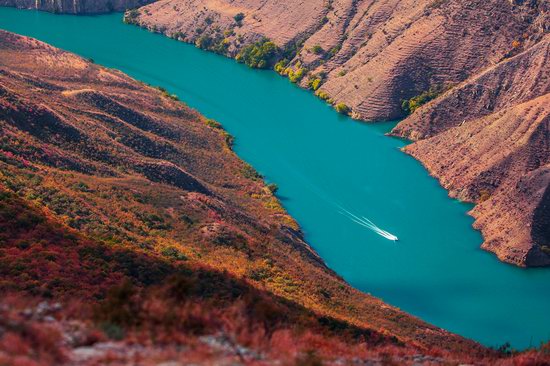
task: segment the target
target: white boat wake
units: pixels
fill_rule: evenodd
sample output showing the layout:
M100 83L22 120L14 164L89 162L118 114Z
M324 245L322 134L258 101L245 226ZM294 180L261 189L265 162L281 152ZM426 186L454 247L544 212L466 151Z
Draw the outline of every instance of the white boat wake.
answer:
M352 221L364 227L369 229L379 235L389 240L394 241L399 241L398 237L382 229L375 225L372 221L365 217L359 217L353 214L347 210L340 208L342 209L341 213L345 215Z
M288 172L294 174L296 178L309 188L311 192L315 193L320 198L328 204L340 209L339 213L345 216L354 222L366 228L387 239L395 242L399 240L398 237L380 228L367 218L365 217L358 217L347 210L340 204L331 199L320 187L311 183L306 176L285 161L281 160L279 162L285 166Z

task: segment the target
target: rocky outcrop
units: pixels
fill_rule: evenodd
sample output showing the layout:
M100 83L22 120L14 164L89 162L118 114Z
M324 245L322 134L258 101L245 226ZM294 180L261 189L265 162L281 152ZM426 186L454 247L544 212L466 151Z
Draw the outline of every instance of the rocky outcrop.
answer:
M346 103L355 117L365 120L389 120L402 117L401 102L423 92L434 86L444 86L460 82L510 55L518 52L539 41L549 26L548 3L544 1L515 2L511 1L457 1L367 0L297 1L161 0L132 13L129 20L142 26L188 42L235 56L241 48L265 36L282 49L279 58L287 58L292 69L305 68L301 85L307 87L310 80L320 79L320 88L336 103ZM211 43L219 43L222 47L204 46L205 38Z
M14 7L24 9L33 9L57 13L80 14L90 14L107 13L117 11L123 11L129 9L136 8L150 3L155 0L0 0L0 6Z
M413 111L392 133L415 141L430 138L412 145L405 150L423 162L453 195L479 204L472 213L485 238L483 247L496 253L502 260L519 265L548 265L548 234L542 221L548 217L543 199L547 184L545 170L548 163L547 101L549 64L547 35L550 30L550 5L547 1L495 0L456 1L366 0L297 1L161 0L125 15L127 21L186 42L246 61L241 55L248 45L269 39L279 47L279 54L269 61L283 60L275 68L303 87L314 89L319 96L356 118L370 121L398 119ZM412 109L409 102L419 96L423 100Z
M452 195L461 199L478 203L471 213L476 219L475 226L481 230L485 239L482 247L496 253L501 260L523 266L535 266L550 265L550 236L548 230L550 226L550 208L548 204L548 193L550 185L550 66L550 35L523 53L504 61L457 86L432 102L422 107L399 124L391 133L420 141L408 146L403 150L421 161Z

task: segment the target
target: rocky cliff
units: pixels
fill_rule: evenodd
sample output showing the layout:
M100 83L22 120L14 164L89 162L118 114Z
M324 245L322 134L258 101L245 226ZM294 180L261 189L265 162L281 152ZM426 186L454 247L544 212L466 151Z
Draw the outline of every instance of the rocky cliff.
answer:
M152 2L154 0L0 0L0 6L14 7L24 9L33 9L57 13L80 14L90 14L107 13L115 11L124 11L128 9L136 8Z
M548 185L540 170L548 163L548 110L544 103L548 88L547 35L550 29L550 4L546 1L481 1L337 0L299 1L161 0L126 15L126 21L215 52L226 54L254 67L272 67L303 87L313 89L318 96L335 106L339 111L367 121L390 120L410 116L398 125L392 134L418 140L445 134L411 146L406 151L422 161L453 195L479 204L472 213L485 238L484 248L496 252L501 259L519 265L548 265L548 206L543 198ZM522 131L508 136L501 128L505 123L510 134L516 125ZM523 188L517 185L521 176L530 181ZM476 137L487 143L485 151L477 143ZM480 153L488 158L480 163Z
M456 198L479 203L471 213L476 219L475 226L481 230L485 239L483 248L495 252L501 260L520 265L537 266L550 265L550 209L548 202L550 178L550 36L520 54L505 60L471 78L419 109L395 128L392 133L419 141L406 147L405 151L422 161L425 165Z

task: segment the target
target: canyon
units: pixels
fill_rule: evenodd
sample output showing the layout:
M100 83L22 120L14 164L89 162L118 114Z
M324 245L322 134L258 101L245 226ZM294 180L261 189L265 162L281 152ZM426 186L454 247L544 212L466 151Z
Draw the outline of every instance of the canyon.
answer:
M337 327L360 327L382 348L393 344L406 352L427 352L431 348L453 350L449 358L494 357L491 353L472 342L425 323L352 288L327 267L302 239L299 228L280 206L259 175L232 152L230 136L216 123L191 110L168 93L133 80L119 71L98 66L83 58L55 48L34 39L0 31L0 120L1 126L0 197L2 201L1 270L3 291L55 299L68 304L78 298L89 302L112 297L112 287L130 279L143 293L145 303L152 301L147 292L164 294L166 290L150 290L172 280L170 276L196 274L194 294L200 299L220 296L222 302L233 291L256 294L260 289L267 292L266 306L285 306L285 316L316 317L346 324ZM144 308L143 322L155 321L165 310L155 314ZM48 322L39 317L38 325Z
M540 356L528 351L511 360L409 315L347 285L305 241L300 228L275 197L276 185L266 184L264 177L233 154L234 138L218 123L183 105L174 93L133 80L119 71L95 65L94 61L65 52L33 39L0 32L0 106L2 167L1 188L3 232L18 233L2 237L3 289L29 296L69 300L74 296L103 304L113 301L113 289L128 279L135 285L135 306L143 320L139 327L154 327L156 315L150 312L157 296L163 306L174 307L174 283L193 284L188 296L214 313L203 293L212 293L220 312L243 312L238 307L226 308L232 293L245 293L245 306L273 306L293 320L278 320L275 328L293 331L293 321L320 335L329 346L321 351L325 362L345 362L332 350L359 344L347 335L359 332L373 353L353 353L372 362L424 363L455 361L493 364L537 360ZM125 21L260 68L273 68L305 89L310 89L341 113L370 122L403 118L388 134L413 141L401 150L419 160L453 198L477 204L470 213L484 238L482 248L496 254L500 260L522 267L550 265L550 132L548 3L542 2L444 2L372 1L284 2L163 0L125 13ZM68 13L98 13L135 8L144 4L79 3L51 6L14 1L3 5ZM213 337L204 344L231 350L223 356L243 361L243 357L231 341ZM309 337L293 340L303 349L283 357L298 357L311 345ZM242 315L254 326L267 320L259 313ZM161 354L165 350L156 344L139 357ZM262 348L241 334L237 339L256 351ZM55 326L72 336L62 318L57 313ZM213 331L205 314L200 315L206 330ZM125 353L129 345L122 343L111 347ZM77 319L89 328L90 319ZM334 322L345 331L334 331ZM122 324L131 331L136 324Z
M405 150L423 163L455 197L478 204L472 213L485 239L482 248L496 253L499 259L520 266L545 266L550 264L549 207L547 202L549 182L546 172L550 161L548 103L543 103L550 90L548 59L549 3L544 1L357 1L226 1L162 0L126 14L127 21L173 38L240 59L252 45L260 46L268 41L277 45L279 52L272 60L279 72L305 88L313 89L317 95L355 118L368 121L393 120L406 117L391 134L416 141L425 140L422 144L414 144ZM491 129L513 129L510 119L523 126L523 113L533 128L511 135L492 136L494 142L481 147L473 134L483 139L487 122L480 119L493 114ZM421 99L419 107L407 110L404 103ZM536 132L534 146L525 146L530 131ZM477 160L482 153L486 156L498 155L481 163ZM461 123L468 123L469 130L453 130ZM531 101L539 106L538 112L529 113ZM507 111L516 117L497 117ZM456 166L452 172L447 169L452 161ZM448 130L447 135L429 139ZM506 153L500 149L501 145L507 145ZM469 178L461 176L467 169ZM455 137L466 132L464 139ZM523 187L515 187L520 179Z

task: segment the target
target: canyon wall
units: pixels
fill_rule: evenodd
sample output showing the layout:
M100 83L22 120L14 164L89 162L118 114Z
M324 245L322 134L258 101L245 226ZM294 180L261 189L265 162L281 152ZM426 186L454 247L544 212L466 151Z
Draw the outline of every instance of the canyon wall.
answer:
M471 213L476 219L475 226L481 230L485 239L482 248L495 252L501 260L519 265L536 266L550 265L550 236L548 230L550 223L548 196L550 181L550 66L550 38L548 34L543 40L520 54L499 63L462 83L421 108L400 123L391 133L418 141L406 147L405 151L420 160L454 197L478 203Z

